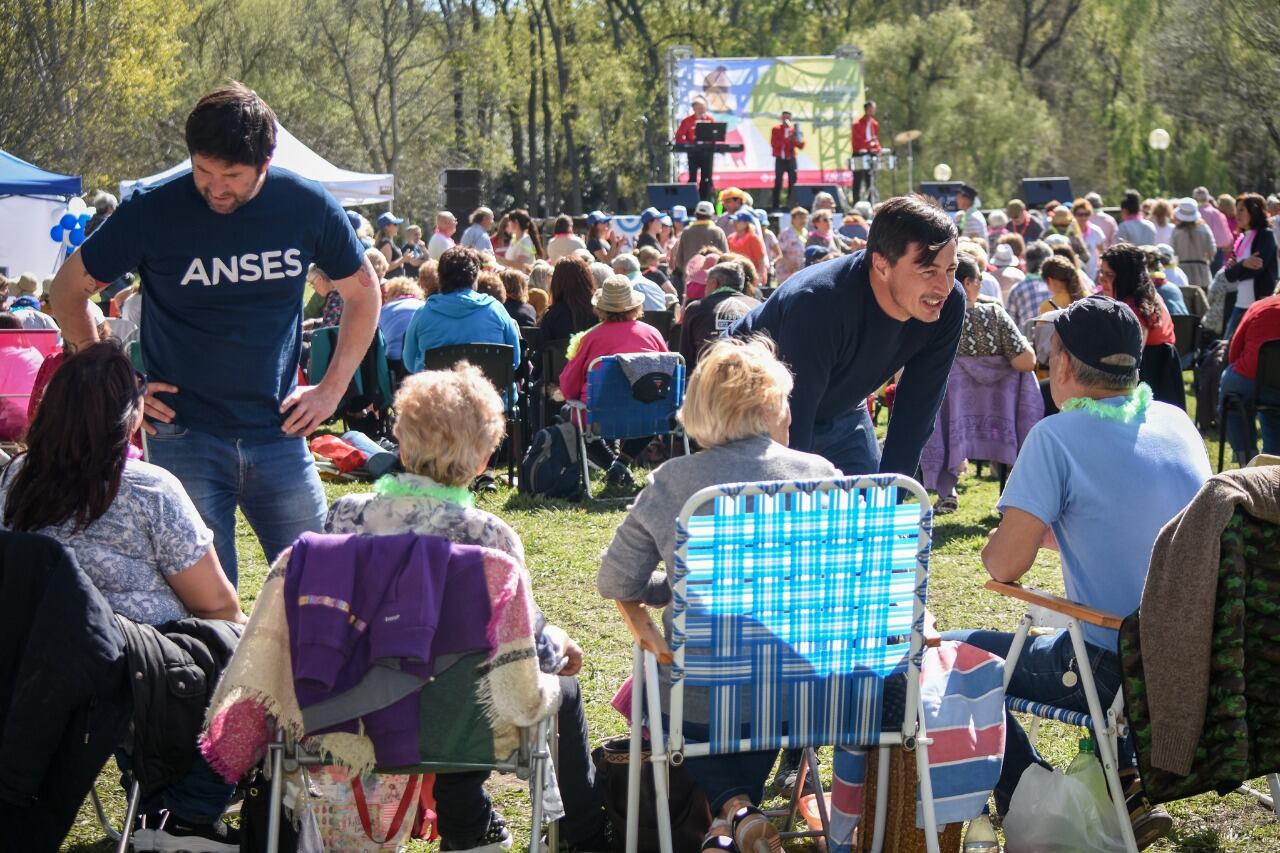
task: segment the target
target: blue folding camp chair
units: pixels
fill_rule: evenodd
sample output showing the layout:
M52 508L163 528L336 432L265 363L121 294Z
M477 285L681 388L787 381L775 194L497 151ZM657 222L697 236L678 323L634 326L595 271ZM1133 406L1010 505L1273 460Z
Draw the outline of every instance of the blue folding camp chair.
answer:
M632 387L621 367L617 355L597 357L588 367L585 402L569 401L574 424L578 429L579 447L586 498L592 498L586 444L588 433L605 441L653 436L669 436L673 442L678 435L683 442L685 455L690 453L688 440L675 415L683 401L685 386L685 366L683 358L677 353L647 353L643 355L658 358L665 369L669 367L671 379L665 397L651 402L642 402L633 395Z
M933 511L924 488L913 480L896 474L867 477L722 485L701 490L686 502L677 521L671 651L635 603L619 604L635 636L626 851L637 851L642 730L649 727L661 853L672 853L666 765L679 766L685 757L827 745L878 746L887 766L887 747L898 744L916 753L926 841L930 853L939 851L928 759L928 744L920 703L919 672L925 646L925 604ZM690 743L684 739L685 690L706 690L710 706L708 743ZM886 677L905 673L905 704L901 726L882 732L882 704ZM669 734L663 734L658 664L670 658ZM824 797L817 797L822 832L783 833L785 837L820 835L831 841ZM885 809L877 809L873 851L882 849ZM810 751L805 760L816 781L816 763ZM743 706L745 686L752 687L750 703Z

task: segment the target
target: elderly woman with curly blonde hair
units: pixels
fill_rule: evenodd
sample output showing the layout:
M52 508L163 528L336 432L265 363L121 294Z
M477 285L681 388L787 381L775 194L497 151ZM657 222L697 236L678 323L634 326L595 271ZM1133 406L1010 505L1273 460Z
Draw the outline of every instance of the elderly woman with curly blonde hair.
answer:
M666 574L657 570L660 562L669 570L675 564L675 520L687 500L700 489L726 483L837 477L841 473L824 458L787 448L790 421L789 397L794 381L787 367L778 360L772 343L763 338L718 340L705 350L690 377L680 417L689 436L704 449L697 454L673 458L654 470L603 554L596 588L604 598L662 607L666 636L671 637L671 591ZM733 838L738 851L781 850L777 832L759 811L766 778L776 758L776 750L686 759L685 765L706 795L715 817L708 841L724 835ZM705 690L686 688L684 699L684 734L693 741L708 739L709 699Z
M394 399L398 417L393 431L399 443L403 472L386 475L375 483L374 492L342 496L330 508L324 532L336 534L389 535L408 533L444 537L455 542L501 550L525 566L525 550L517 533L499 517L475 507L468 485L486 466L491 453L503 438L506 420L501 396L479 369L463 361L451 370L419 372L405 379ZM561 839L580 850L605 850L607 842L604 809L595 792L587 729L576 674L582 666L582 650L560 627L549 625L537 612L539 665L544 672L560 674L559 746L558 779L566 813L561 825ZM443 850L497 849L510 844L510 834L483 787L489 771L438 774L434 788Z

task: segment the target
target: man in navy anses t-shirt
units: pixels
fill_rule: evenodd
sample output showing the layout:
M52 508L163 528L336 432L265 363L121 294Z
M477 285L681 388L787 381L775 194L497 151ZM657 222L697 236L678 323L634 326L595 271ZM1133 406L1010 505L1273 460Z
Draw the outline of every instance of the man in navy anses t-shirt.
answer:
M84 304L97 287L135 269L142 278L141 354L149 385L146 403L149 460L171 470L181 481L213 533L219 559L230 580L236 581L235 509L240 506L271 560L305 530L321 530L326 501L303 437L332 415L375 332L381 296L345 212L320 184L269 164L274 148L275 116L256 94L236 83L204 97L187 120L187 139L193 170L132 194L61 269L52 287L52 302L66 338L78 346L94 340ZM301 317L306 271L312 262L325 271L343 297L345 305L336 352L324 380L314 387L298 387L297 374L302 344Z
M865 251L808 267L787 280L764 304L752 310L728 331L735 336L767 333L777 345L779 358L793 370L795 381L791 397L790 447L824 456L847 475L897 473L914 476L922 449L931 433L958 346L966 308L964 292L954 280L957 229L944 212L917 198L902 197L888 200L873 221ZM867 397L902 370L882 457L866 405Z

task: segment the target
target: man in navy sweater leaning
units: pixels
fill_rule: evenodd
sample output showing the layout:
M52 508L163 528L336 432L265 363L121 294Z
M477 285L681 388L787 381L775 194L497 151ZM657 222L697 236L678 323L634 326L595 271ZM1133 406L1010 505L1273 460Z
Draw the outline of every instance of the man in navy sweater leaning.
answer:
M962 330L966 306L965 293L954 279L958 232L946 213L920 197L900 197L889 200L874 217L864 251L809 267L790 278L762 305L752 310L729 331L737 337L766 332L777 344L780 358L790 366L796 378L791 398L790 447L822 455L848 475L890 472L914 476L922 449L933 428ZM882 459L865 399L902 368Z

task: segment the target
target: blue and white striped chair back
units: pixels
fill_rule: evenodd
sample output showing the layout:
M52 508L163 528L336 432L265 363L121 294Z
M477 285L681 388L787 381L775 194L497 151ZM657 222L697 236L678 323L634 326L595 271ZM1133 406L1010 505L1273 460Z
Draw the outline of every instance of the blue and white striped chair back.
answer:
M924 489L911 478L890 475L825 480L724 485L701 490L687 501L678 520L674 578L671 720L673 750L681 750L684 689L706 689L710 706L710 753L817 745L880 745L884 679L905 672L907 687L902 737L914 736L924 623L932 512Z

